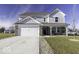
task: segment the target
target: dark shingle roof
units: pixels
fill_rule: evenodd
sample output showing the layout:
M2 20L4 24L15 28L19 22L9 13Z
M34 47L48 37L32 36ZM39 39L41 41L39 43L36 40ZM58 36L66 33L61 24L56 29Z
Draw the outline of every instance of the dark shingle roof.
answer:
M27 12L20 14L21 18L23 16L34 16L32 17L37 16L45 16L49 14L49 12Z
M22 17L30 16L35 17L39 17L37 16L43 17L49 14L52 15L54 15L60 11L62 10L59 10L57 7L55 10L49 13L50 12L25 12L19 15Z

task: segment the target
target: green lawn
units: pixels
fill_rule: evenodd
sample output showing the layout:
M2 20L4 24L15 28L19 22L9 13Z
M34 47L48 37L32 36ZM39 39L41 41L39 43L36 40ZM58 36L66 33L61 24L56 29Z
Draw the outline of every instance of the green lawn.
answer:
M73 38L73 36L65 37L67 36L65 36L58 36L54 37L47 37L45 38L46 40L49 44L54 52L54 53L59 54L72 54L79 53L79 41L72 41L68 40ZM76 36L76 39L79 39L79 36Z
M11 37L16 35L13 34L9 34L7 33L3 34L5 33L0 33L0 39L5 38Z

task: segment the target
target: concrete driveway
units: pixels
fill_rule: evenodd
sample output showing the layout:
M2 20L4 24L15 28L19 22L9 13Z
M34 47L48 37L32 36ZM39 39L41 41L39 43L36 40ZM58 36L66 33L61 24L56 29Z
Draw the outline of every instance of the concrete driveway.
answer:
M0 40L0 54L38 54L39 52L39 38L37 37L27 37L21 36L18 36L10 38Z

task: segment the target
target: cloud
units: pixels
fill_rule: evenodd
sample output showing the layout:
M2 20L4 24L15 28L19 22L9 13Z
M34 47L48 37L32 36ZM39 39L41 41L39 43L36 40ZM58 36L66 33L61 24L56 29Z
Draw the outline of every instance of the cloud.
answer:
M6 29L13 25L14 24L10 21L0 21L0 25L1 27L5 27Z
M1 15L0 18L0 26L3 27L8 28L13 25L13 23L17 21L17 16L21 13L26 11L30 11L29 10L31 7L31 5L22 5L18 6L14 6L16 7L11 11L10 12L7 17L7 15Z

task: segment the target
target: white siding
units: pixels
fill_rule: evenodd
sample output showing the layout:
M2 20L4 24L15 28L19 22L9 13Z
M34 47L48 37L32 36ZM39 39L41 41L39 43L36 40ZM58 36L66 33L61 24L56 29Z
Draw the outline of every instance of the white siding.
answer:
M49 17L47 17L46 20L47 23L49 23Z
M50 23L65 23L65 14L63 12L59 12L54 15L52 15L52 17L47 16L45 22ZM41 21L39 22L44 22L44 18L36 18L36 20ZM58 17L58 22L55 22L55 17Z
M49 23L55 23L55 18L49 18Z
M44 19L45 18L38 18L35 20L41 21L39 22L43 22L49 23L49 17L47 17L46 17L44 22Z
M44 22L44 18L36 18L37 21Z
M49 19L49 23L65 23L65 17L63 13L59 12L58 13L53 16L53 17ZM58 22L55 22L55 17L58 17Z

